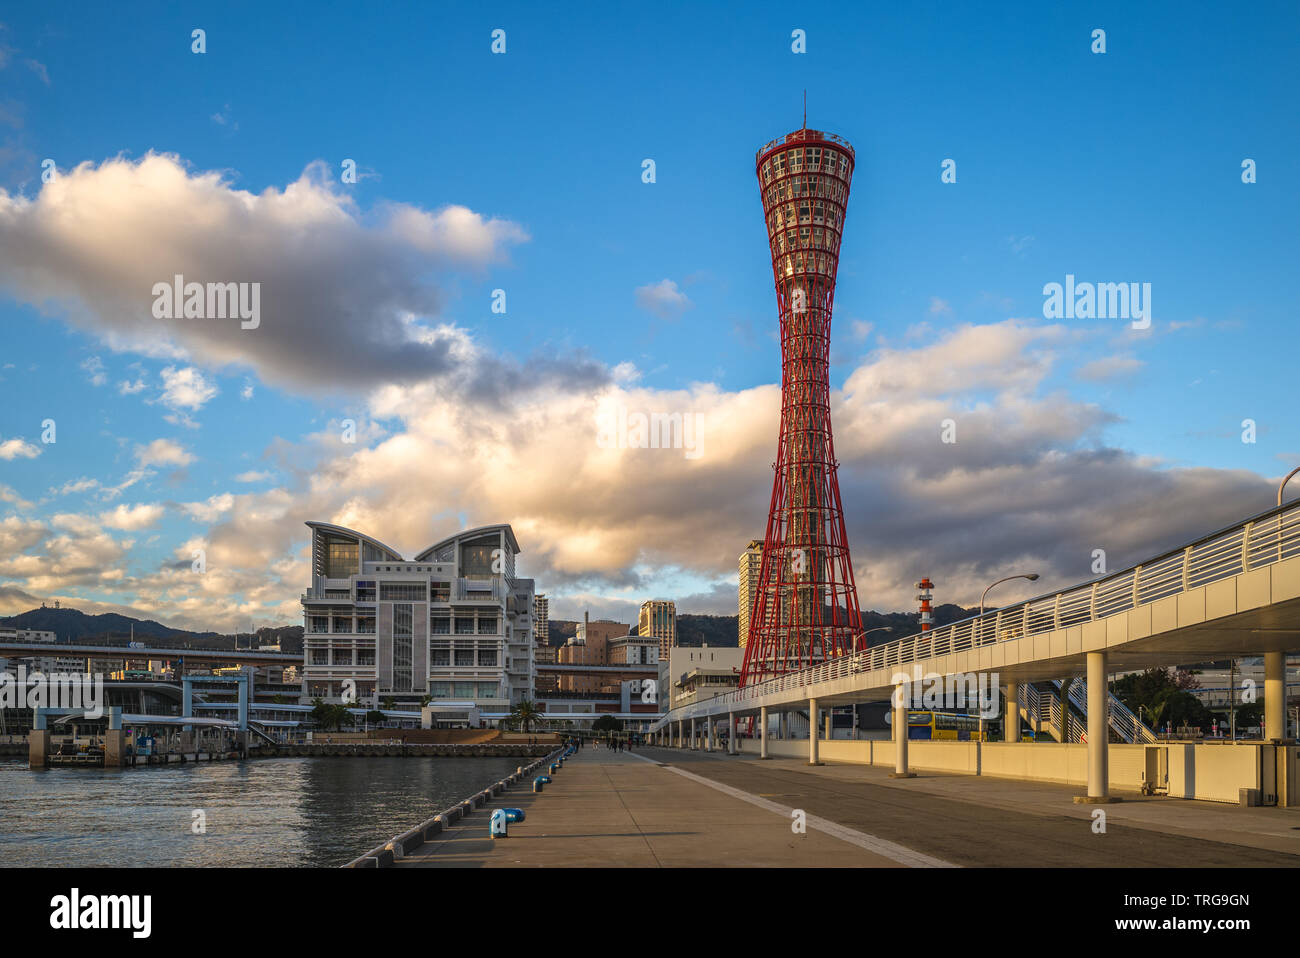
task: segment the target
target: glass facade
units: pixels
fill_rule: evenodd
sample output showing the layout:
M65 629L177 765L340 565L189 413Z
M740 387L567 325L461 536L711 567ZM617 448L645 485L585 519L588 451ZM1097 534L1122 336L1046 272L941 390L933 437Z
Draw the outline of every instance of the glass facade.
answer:
M359 543L353 540L330 538L326 546L325 568L324 575L329 578L347 578L359 572Z

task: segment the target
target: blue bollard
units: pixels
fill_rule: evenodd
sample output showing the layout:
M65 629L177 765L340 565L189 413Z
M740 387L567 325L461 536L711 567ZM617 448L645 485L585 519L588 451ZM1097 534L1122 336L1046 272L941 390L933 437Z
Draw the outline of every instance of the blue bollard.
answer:
M524 821L526 816L523 810L518 808L505 808L504 811L507 821L512 823Z
M490 835L493 839L508 837L508 822L509 818L504 809L497 808L493 811L490 820Z
M537 776L533 782L533 793L540 793L543 791L543 787L547 780L548 780L546 776Z
M557 773L559 769L559 763L553 762L550 767L550 772L553 774Z

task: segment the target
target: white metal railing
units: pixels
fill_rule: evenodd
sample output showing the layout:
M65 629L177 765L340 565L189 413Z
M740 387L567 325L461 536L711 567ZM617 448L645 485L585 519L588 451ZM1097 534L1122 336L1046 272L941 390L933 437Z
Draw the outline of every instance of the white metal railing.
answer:
M1047 596L1042 596L847 655L837 656L820 664L729 692L707 701L673 710L651 728L658 729L670 721L726 711L764 697L866 672L898 667L935 656L960 652L1096 620L1293 557L1300 556L1300 499L1275 508L1104 578Z
M1049 723L1057 728L1058 733L1061 728L1060 680L1053 680L1052 684L1056 691L1056 695L1045 695L1032 683L1023 683L1020 687L1020 704L1028 714L1036 718L1039 725ZM1127 743L1155 743L1158 739L1154 732L1137 718L1113 693L1108 693L1110 697L1109 724ZM1080 679L1072 682L1068 695L1070 700L1086 717L1087 711L1087 690L1086 681ZM1086 729L1085 725L1070 711L1066 741L1078 742Z

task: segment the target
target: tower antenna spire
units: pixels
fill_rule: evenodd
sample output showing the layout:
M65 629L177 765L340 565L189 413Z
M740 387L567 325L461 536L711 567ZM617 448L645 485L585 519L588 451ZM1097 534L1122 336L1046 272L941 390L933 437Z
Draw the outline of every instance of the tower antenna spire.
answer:
M806 118L806 87L803 92L803 103L804 107L803 114L803 129L806 130L807 129Z

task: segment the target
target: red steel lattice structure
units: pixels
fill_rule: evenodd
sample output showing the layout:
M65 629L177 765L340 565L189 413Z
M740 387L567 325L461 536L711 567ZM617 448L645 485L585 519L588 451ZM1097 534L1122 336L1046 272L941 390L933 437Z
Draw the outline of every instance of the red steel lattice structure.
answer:
M832 307L841 238L854 162L854 148L840 137L803 127L759 149L756 164L768 233L779 312L782 359L782 410L773 488L758 585L754 595L741 687L852 652L862 629L837 477L829 404L829 356Z

